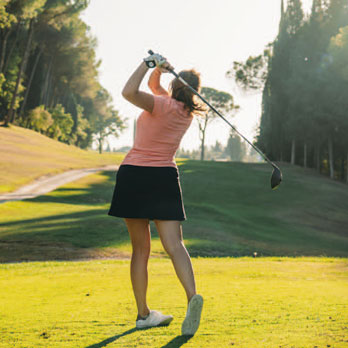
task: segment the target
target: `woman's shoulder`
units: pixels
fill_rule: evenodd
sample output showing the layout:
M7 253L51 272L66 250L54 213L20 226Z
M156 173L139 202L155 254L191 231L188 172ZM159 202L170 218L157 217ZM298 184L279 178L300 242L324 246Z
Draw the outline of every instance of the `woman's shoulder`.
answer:
M184 103L173 98L169 96L170 100L170 102L172 105L172 106L176 113L177 113L182 116L186 118L190 118L191 116L193 117L187 109Z
M169 95L155 95L154 98L154 107L153 114L163 114L174 113L179 115L185 118L191 118L193 117L185 107L184 103L173 98Z

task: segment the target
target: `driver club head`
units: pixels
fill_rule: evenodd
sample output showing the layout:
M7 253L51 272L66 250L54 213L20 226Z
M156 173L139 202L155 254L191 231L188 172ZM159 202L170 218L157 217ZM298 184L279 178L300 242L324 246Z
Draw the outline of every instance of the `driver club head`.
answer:
M280 170L277 166L273 165L273 170L271 178L271 186L272 190L274 190L278 188L282 180L282 174Z

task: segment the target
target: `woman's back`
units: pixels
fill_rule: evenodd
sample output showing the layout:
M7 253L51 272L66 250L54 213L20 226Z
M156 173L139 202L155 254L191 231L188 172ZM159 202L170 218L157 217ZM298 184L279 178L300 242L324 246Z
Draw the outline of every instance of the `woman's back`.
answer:
M152 113L145 111L142 112L137 121L134 145L121 164L127 164L145 166L168 166L177 167L175 160L175 154L179 147L182 138L191 124L193 117L187 110L182 102L176 100L168 96L160 95L162 96L154 96L154 105Z

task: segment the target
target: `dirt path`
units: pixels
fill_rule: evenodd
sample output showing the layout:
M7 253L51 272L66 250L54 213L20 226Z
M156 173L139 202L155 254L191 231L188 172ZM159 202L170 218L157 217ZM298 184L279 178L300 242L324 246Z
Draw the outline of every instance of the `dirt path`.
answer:
M61 186L65 184L79 179L85 176L101 171L116 171L119 166L117 165L110 165L106 166L97 168L90 168L71 170L60 174L54 175L48 175L40 177L30 184L24 186L15 191L10 193L0 194L0 203L4 203L8 201L13 201L26 199L30 198L34 198L52 191Z

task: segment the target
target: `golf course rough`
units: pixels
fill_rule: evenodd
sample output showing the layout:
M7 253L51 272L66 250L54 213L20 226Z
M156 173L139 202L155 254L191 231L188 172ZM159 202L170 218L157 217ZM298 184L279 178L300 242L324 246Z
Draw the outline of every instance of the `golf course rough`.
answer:
M290 258L286 257L268 257L260 258L243 257L239 258L193 258L193 265L196 273L197 287L205 300L200 328L192 339L179 337L181 324L185 316L186 304L184 292L175 276L173 268L169 259L149 259L149 284L148 297L150 308L175 316L173 322L167 327L138 331L134 330L136 313L129 276L129 261L115 260L51 262L32 262L0 265L0 318L1 348L47 347L52 348L103 347L179 347L184 344L188 347L240 347L247 348L294 347L298 348L331 347L339 348L348 347L348 259L311 257Z

